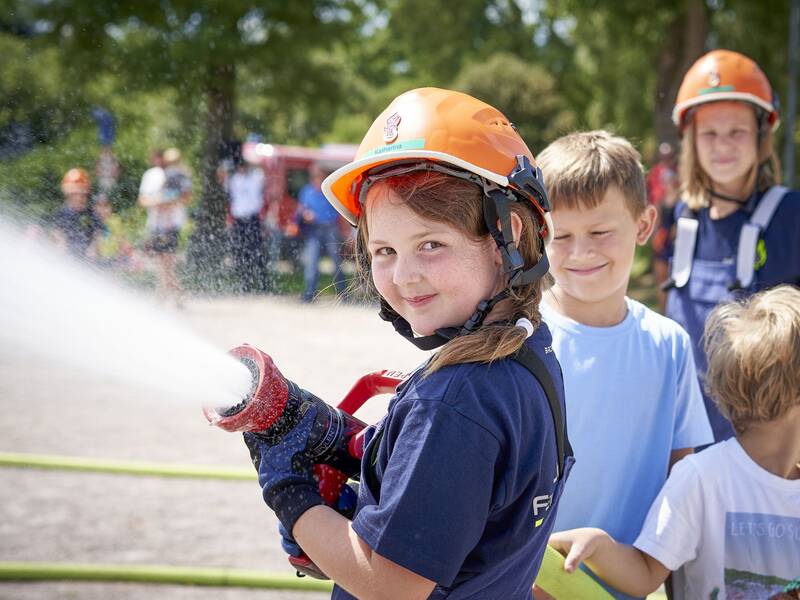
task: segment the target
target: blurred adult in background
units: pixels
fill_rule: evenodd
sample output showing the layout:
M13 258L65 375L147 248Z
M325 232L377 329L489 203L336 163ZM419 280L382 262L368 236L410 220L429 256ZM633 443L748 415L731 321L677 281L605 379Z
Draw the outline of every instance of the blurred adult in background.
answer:
M338 223L339 214L326 199L321 189L321 185L325 175L318 165L312 165L309 171L310 181L300 191L298 197L298 220L300 231L304 238L303 258L304 272L304 290L301 300L305 302L312 302L316 294L319 277L319 260L323 251L333 260L335 268L333 283L337 294L345 292L345 279L341 269L342 260L340 255L341 237Z
M88 205L91 183L87 172L81 168L73 168L68 170L62 178L61 189L64 196L64 205L53 215L50 228L52 236L58 248L63 251L69 253L76 258L93 260L95 256L97 239L103 229L103 224Z
M682 325L692 338L697 366L702 378L708 365L702 344L705 319L719 302L743 298L757 291L784 283L800 286L800 193L780 186L780 167L773 144L773 132L779 122L778 106L768 79L755 62L742 54L726 50L715 50L700 58L686 74L679 90L672 118L682 133L680 175L682 184L681 199L674 210L677 221L666 314ZM732 425L719 411L709 397L704 396L716 442L733 436Z
M192 186L191 177L188 169L181 161L181 152L176 148L169 148L163 152L163 165L165 178L164 191L164 197L166 202L172 205L173 210L182 216L175 221L180 221L179 229L186 224L186 207L191 202L192 194Z
M264 206L264 195L265 177L262 169L258 166L249 164L240 157L235 160L235 170L226 182L229 200L231 250L237 289L242 293L260 292L267 289L263 247L264 243L262 232L262 218Z
M171 148L163 152L155 151L151 154L152 167L145 172L140 185L139 204L148 210L146 226L148 237L146 247L156 258L158 266L158 296L162 299L172 298L177 307L181 307L183 290L176 273L176 256L180 232L187 220L186 206L191 199L191 181L185 169L180 163L181 155L177 148Z
M97 186L100 193L110 194L117 182L120 172L120 166L115 156L111 146L102 146L95 165L95 174L97 181Z
M660 286L668 279L668 262L672 254L672 242L674 222L674 208L680 189L678 174L677 159L673 146L667 142L659 144L657 160L650 170L646 178L648 199L658 210L658 219L651 242L653 251L652 264L652 272L659 289L659 310L664 313L666 302L666 293L660 290Z

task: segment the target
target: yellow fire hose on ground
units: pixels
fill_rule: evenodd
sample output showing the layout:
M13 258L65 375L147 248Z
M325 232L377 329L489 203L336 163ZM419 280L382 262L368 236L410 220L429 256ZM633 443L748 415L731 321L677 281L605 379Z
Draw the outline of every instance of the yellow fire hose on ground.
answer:
M257 476L252 468L214 467L175 464L171 465L148 462L110 460L78 457L0 452L0 466L94 472L149 476L234 480L256 480Z
M330 591L333 583L309 578L299 578L293 575L241 569L184 567L156 565L129 565L0 561L0 581L42 581L49 580L127 582L278 589L285 590ZM255 480L257 475L250 468L208 467L192 465L171 465L134 461L120 461L86 458L0 452L0 467L34 468L149 476L234 480ZM548 546L537 581L539 586L559 600L607 600L612 598L601 586L585 573L566 574L563 570L564 557ZM650 600L665 600L665 596L659 593L648 596Z
M332 582L306 578L299 578L290 574L274 573L252 570L221 568L206 568L153 565L132 565L32 562L0 562L0 581L35 581L58 580L108 582L122 582L258 588L287 590L328 591L332 590Z

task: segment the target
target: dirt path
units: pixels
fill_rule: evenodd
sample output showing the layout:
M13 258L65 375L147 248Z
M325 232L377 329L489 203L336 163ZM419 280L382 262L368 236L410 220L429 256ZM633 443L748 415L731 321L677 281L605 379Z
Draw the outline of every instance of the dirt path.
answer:
M0 468L0 561L56 561L222 567L291 572L277 541L275 518L264 505L255 483L193 480ZM238 437L207 426L197 406L184 404L42 360L28 350L0 346L0 451L207 465L249 466L246 450ZM270 353L285 375L327 400L337 402L359 375L382 368L409 370L426 356L401 339L375 315L376 309L323 303L308 306L281 299L264 297L251 299L193 300L175 317L223 350L247 341ZM235 600L288 598L299 600L325 598L328 594L129 584L76 583L0 583L0 598L28 599L226 599ZM385 410L386 399L375 399L358 416L372 422Z

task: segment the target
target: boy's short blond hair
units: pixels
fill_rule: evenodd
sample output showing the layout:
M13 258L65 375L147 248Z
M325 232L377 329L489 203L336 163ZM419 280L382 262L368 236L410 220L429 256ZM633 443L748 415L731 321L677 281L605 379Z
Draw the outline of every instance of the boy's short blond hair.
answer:
M568 209L591 208L599 205L610 186L616 186L624 196L627 206L634 217L638 217L648 205L644 172L639 153L628 140L604 130L571 133L558 139L545 148L537 157L537 163L542 170L546 189L555 210L561 207Z
M800 404L800 290L787 284L756 294L741 302L733 302L717 306L705 323L704 344L709 363L705 381L706 389L715 401L723 415L731 421L737 433L742 433L749 425L778 419L794 406Z

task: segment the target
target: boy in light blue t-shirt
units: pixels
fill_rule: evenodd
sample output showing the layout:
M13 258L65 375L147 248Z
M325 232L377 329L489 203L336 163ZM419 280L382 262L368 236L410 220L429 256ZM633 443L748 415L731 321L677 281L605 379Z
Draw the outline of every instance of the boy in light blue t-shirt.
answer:
M555 284L544 296L542 314L553 334L553 348L563 368L569 432L577 462L567 483L556 518L555 531L589 526L604 529L624 543L634 543L651 505L665 481L671 466L695 447L714 441L697 380L690 339L680 326L625 295L637 245L644 245L652 232L656 216L655 208L647 204L644 175L638 152L625 140L603 131L570 134L555 141L542 152L538 159L553 206L555 237L548 251ZM615 592L617 598L629 597Z

